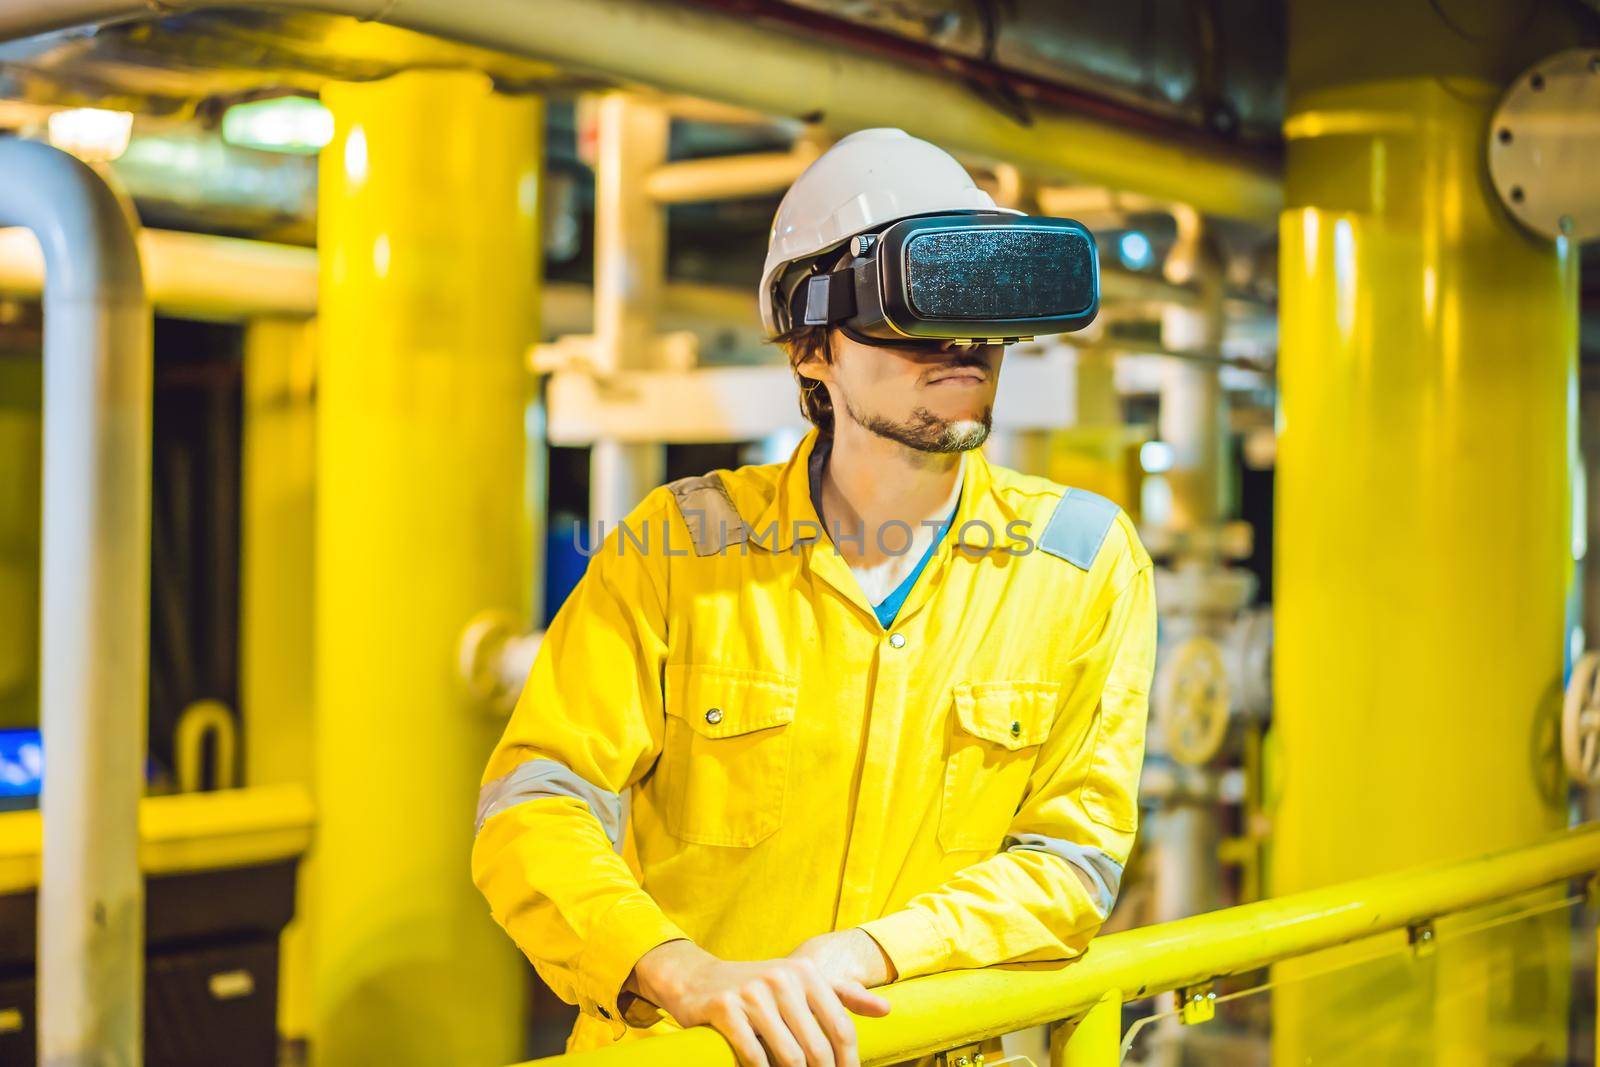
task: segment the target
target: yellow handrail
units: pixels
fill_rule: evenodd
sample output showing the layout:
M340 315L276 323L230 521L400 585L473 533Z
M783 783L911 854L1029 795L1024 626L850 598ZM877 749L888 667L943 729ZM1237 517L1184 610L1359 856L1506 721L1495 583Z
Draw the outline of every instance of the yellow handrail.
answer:
M882 1019L855 1019L863 1067L879 1067L1039 1024L1082 1016L1114 990L1127 1001L1189 987L1330 947L1413 926L1600 870L1600 823L1550 834L1534 844L1468 859L1382 875L1101 937L1076 961L1005 965L915 978L880 990L891 1003L892 1012ZM707 1026L602 1049L532 1061L543 1067L736 1067L736 1059L721 1036Z

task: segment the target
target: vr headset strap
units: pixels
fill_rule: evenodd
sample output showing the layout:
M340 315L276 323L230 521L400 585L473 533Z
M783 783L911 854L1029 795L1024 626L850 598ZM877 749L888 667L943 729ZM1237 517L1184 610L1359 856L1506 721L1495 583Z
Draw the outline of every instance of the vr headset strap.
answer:
M830 273L807 278L805 308L802 321L807 325L830 325L855 315L854 272L849 268Z

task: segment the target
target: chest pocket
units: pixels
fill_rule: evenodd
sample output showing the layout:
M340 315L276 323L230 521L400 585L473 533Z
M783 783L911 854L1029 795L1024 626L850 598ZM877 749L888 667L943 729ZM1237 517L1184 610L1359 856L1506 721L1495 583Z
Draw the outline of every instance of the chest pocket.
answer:
M947 851L979 850L996 852L1021 802L1039 750L1051 727L1060 690L1060 683L1038 682L963 683L954 687L954 711L938 832L940 844Z
M658 772L663 820L669 833L686 842L749 848L772 834L782 821L792 740L791 729L796 703L797 683L781 674L748 669L693 665L667 665L665 675L666 732Z

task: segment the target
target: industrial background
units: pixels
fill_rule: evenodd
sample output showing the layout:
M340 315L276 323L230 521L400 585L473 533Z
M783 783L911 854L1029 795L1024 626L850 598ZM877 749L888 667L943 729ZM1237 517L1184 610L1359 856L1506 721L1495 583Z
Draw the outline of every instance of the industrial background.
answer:
M954 152L1000 204L1084 221L1100 242L1104 308L1090 331L1013 346L1002 373L991 459L1110 496L1135 517L1157 563L1161 632L1137 850L1106 935L1078 968L916 980L860 1032L869 1063L959 1048L991 1033L1036 1064L1558 1064L1595 1062L1594 786L1600 782L1600 569L1585 568L1600 484L1600 246L1600 88L1600 6L1589 0L299 0L213 8L186 0L8 0L0 5L0 597L0 1064L502 1064L559 1053L571 1018L491 920L467 873L478 778L548 620L583 570L582 541L666 479L785 456L804 430L784 355L762 339L754 290L780 194L831 141L864 126L897 126ZM700 1034L613 1062L732 1063Z

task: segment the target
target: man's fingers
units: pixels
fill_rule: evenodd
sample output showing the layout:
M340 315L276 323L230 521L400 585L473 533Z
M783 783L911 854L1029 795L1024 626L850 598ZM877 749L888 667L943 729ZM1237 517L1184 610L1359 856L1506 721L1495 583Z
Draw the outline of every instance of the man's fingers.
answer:
M810 1008L830 1041L837 1067L859 1067L859 1058L854 1024L834 989L817 972L807 975L806 992Z
M832 987L844 1007L859 1015L871 1017L881 1017L890 1013L890 1003L886 998L870 991L860 983L852 980L841 980L833 983Z
M742 999L746 1014L764 1044L772 1060L780 1067L807 1067L806 1055L782 1016L772 993L765 983L755 981L745 988Z
M728 994L725 1002L711 1012L711 1022L729 1043L739 1060L741 1067L771 1067L763 1046L747 1020L744 1006L736 995Z
M769 978L769 987L773 992L779 1009L790 1031L804 1052L806 1067L837 1067L833 1047L812 1007L804 980L797 975L778 974Z

